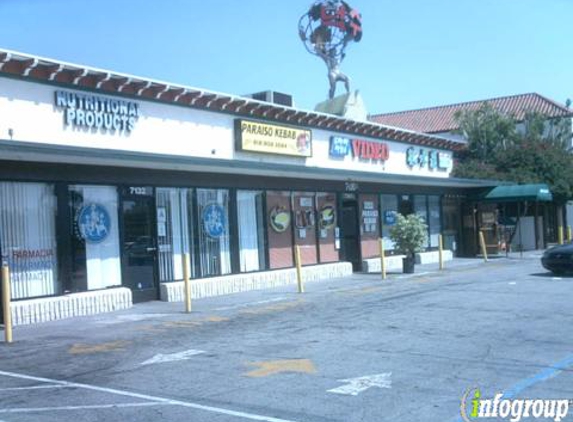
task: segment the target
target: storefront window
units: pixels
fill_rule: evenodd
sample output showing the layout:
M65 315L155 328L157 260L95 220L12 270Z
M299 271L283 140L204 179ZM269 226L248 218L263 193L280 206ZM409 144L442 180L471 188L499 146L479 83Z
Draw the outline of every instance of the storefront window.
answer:
M451 250L456 253L458 249L458 239L461 223L461 210L460 199L446 196L443 202L443 224L444 244L444 248Z
M194 220L192 214L193 208L191 204L193 189L160 188L156 190L157 234L158 241L159 275L160 281L170 281L183 279L183 258L185 253L190 253L191 276L195 277L195 256L189 240L193 238L192 233Z
M2 254L2 261L7 262L11 271L11 280L12 298L17 299L60 294L61 290L58 280L57 267L57 255L55 229L56 203L53 185L48 184L0 182L0 250Z
M270 260L269 265L271 269L290 267L294 265L293 256L292 220L291 203L291 196L290 192L280 192L268 191L266 196L267 204L267 212L269 251Z
M428 197L429 220L428 218L430 234L430 247L438 247L439 240L438 240L442 229L441 224L441 216L440 197L438 196L432 195Z
M199 220L197 238L199 249L199 260L201 277L227 274L231 273L230 250L229 221L228 209L229 195L228 190L201 189L197 189L197 216Z
M317 221L319 237L319 254L321 263L336 262L339 260L339 253L336 244L336 228L338 223L337 219L336 196L334 193L316 193L316 199Z
M294 192L292 195L292 206L294 217L295 243L300 247L301 259L302 265L312 265L318 263L317 250L316 217L315 214L315 194L308 192Z
M259 191L237 191L237 198L238 227L239 237L239 245L240 267L240 272L246 272L262 270L266 269L265 245L264 228L265 220L263 212L263 192Z
M380 217L379 212L379 196L374 194L361 194L359 197L359 208L360 215L359 220L360 224L361 244L361 253L362 259L365 259L379 256Z
M77 185L69 186L70 212L72 219L70 223L70 230L72 250L72 278L76 286L85 286L87 290L100 289L121 284L121 271L118 222L118 197L116 188L109 186L98 186Z
M394 242L390 238L390 232L393 226L395 225L398 212L398 197L395 195L389 195L385 194L381 196L381 211L382 233L384 245L384 249L389 251L394 250L395 246Z
M426 225L429 221L428 219L427 196L423 195L414 195L413 198L414 213L421 217ZM429 238L428 241L427 247L429 244Z

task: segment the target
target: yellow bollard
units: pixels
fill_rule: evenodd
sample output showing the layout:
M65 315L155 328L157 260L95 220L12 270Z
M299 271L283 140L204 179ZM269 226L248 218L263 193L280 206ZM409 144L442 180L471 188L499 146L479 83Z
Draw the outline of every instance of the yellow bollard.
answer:
M2 300L3 316L5 335L5 339L6 343L12 343L13 339L12 334L11 304L10 272L8 265L3 265L1 270L2 280Z
M381 263L381 275L383 280L386 280L387 277L385 259L385 252L384 248L383 239L379 238L380 257Z
M191 283L190 279L191 275L190 266L190 255L187 253L185 253L183 259L184 259L183 266L184 285L185 289L185 305L186 313L190 313L192 309L191 298Z
M567 229L567 240L570 244L573 239L572 236L572 230L571 226L568 226Z
M564 241L563 236L563 228L562 226L558 226L558 243L561 245L563 245Z
M439 269L442 270L444 269L443 250L443 239L442 234L439 234L438 236L439 256Z
M296 244L295 250L296 252L295 256L296 262L296 272L297 276L298 292L300 293L304 293L304 287L302 279L302 267L300 250L300 246Z
M488 262L487 252L484 235L482 230L480 230L479 233L479 239L483 257L485 262Z

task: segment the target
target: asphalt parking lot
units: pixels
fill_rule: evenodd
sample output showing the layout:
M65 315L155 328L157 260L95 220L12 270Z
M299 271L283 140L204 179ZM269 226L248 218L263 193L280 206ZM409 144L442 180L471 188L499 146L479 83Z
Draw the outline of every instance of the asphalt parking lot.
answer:
M541 268L538 254L521 259L496 259L485 264L474 260L439 272L426 266L413 276L393 275L383 282L378 275L356 275L344 279L307 284L305 294L297 294L292 287L195 301L193 314L183 314L183 305L154 302L138 305L129 311L16 328L14 345L0 344L0 422L145 421L396 421L461 422L460 405L465 392L479 387L484 397L505 391L507 398L573 399L573 278L554 277ZM565 420L573 420L572 409Z

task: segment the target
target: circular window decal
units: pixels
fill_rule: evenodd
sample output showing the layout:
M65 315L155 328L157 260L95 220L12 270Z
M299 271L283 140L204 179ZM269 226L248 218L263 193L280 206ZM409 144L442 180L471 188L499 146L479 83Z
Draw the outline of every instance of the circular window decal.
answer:
M284 207L280 206L275 206L271 211L269 216L270 220L270 224L272 228L275 232L281 233L286 231L290 225L291 217L289 212Z
M205 206L202 213L202 217L204 230L207 235L212 238L218 238L224 235L226 226L225 210L221 205L214 203Z
M319 221L321 229L328 229L332 228L335 224L336 219L334 206L330 205L326 205L321 208L319 215Z
M80 235L87 243L99 243L105 240L109 235L111 228L111 219L109 214L105 207L102 205L94 203L90 203L81 208L78 214L77 222Z

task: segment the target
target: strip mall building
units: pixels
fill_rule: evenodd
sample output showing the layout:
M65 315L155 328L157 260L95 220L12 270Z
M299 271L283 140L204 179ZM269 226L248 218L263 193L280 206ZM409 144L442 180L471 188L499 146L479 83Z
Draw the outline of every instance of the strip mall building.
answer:
M474 245L475 235L465 236L463 198L492 184L451 178L453 152L461 144L445 138L394 128L371 122L362 122L248 98L228 95L0 50L0 247L3 261L10 265L16 324L122 308L142 300L182 300L182 254L191 255L194 296L198 297L292 283L295 245L300 245L306 279L330 278L377 265L378 239L383 236L387 251L394 249L388 235L397 212L422 214L429 225L428 251L437 248L439 232L444 234L447 249L463 253L466 243Z

